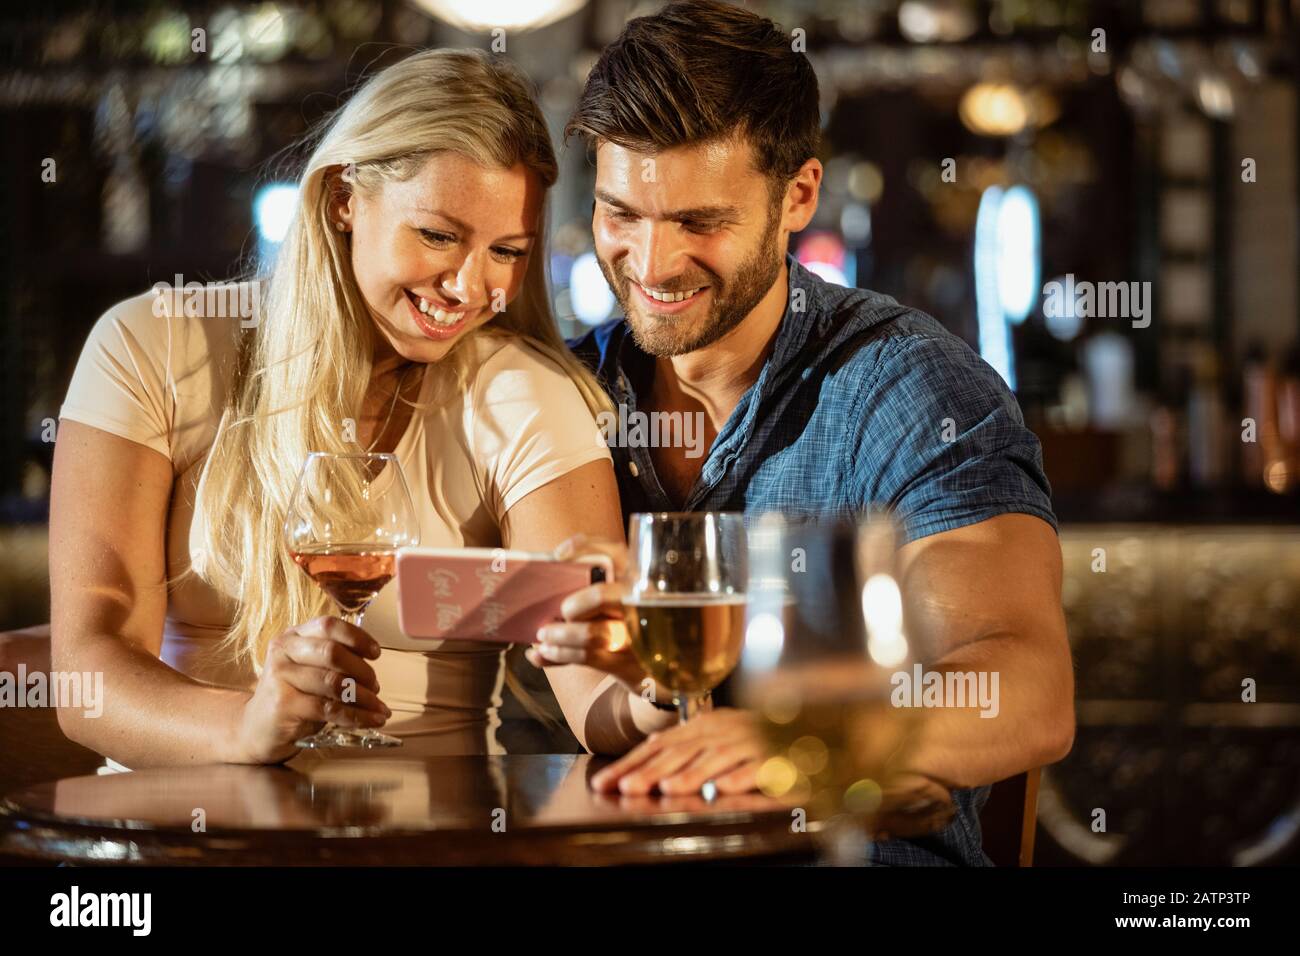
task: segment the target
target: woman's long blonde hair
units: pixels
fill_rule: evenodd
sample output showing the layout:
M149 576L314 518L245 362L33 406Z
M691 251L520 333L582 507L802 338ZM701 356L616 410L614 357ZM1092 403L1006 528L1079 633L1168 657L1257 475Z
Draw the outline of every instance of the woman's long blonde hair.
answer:
M368 191L414 176L436 151L454 151L488 167L508 168L522 162L548 188L556 181L557 165L545 122L523 75L514 66L476 50L433 50L416 53L374 75L304 142L312 150L301 176L297 211L270 273L259 322L241 344L221 436L211 452L200 503L206 580L237 599L237 612L224 645L234 658L260 672L268 640L290 627L331 610L325 595L293 564L282 541L282 530L300 466L310 451L355 452L358 445L344 440L343 421L357 418L371 375L373 322L352 271L347 237L331 226L329 172L348 167L353 188ZM544 213L519 296L475 334L512 334L523 338L569 373L594 415L611 406L594 378L567 350L554 322L549 302ZM447 386L465 387L469 349L457 347L432 370Z

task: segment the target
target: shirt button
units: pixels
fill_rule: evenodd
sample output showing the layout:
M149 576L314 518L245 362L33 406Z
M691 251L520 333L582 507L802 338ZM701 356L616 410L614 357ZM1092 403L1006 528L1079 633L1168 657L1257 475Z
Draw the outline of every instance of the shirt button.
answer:
M639 469L637 465L634 461L629 461L629 470L633 477L639 477Z

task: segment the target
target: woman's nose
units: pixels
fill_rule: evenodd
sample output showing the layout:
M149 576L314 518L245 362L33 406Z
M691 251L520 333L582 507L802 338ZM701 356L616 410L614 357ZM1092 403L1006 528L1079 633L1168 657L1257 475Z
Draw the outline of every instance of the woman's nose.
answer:
M454 296L459 302L472 302L480 292L483 281L483 259L477 252L471 252L462 261L456 270L443 277L442 290L450 296Z

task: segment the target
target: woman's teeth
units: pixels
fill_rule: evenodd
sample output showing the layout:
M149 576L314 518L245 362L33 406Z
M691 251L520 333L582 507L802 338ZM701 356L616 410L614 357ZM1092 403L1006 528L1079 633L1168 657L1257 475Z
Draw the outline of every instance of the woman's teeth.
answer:
M682 301L692 297L705 287L700 287L689 291L673 292L660 292L646 287L637 283L646 295L655 300L669 303Z
M466 313L462 311L450 312L434 306L424 297L418 297L418 308L420 312L431 317L437 325L452 326L460 322L464 317Z

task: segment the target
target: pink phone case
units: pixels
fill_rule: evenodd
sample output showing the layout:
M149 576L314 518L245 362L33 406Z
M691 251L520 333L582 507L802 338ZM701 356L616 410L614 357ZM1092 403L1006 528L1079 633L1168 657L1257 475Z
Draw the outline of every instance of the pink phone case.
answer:
M600 555L562 562L551 559L549 555L489 548L406 548L398 551L396 563L399 623L403 633L415 640L473 640L504 643L536 643L536 630L544 624L561 620L560 605L568 595L592 583L613 578L610 560Z

